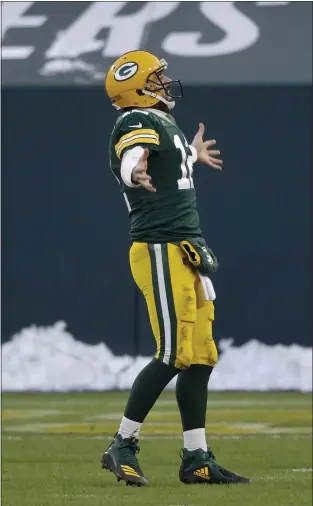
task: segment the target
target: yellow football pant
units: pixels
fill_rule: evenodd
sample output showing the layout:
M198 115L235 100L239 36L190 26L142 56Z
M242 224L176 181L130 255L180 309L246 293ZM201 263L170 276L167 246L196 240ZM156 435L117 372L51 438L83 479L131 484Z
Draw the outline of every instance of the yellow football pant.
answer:
M188 264L184 263L184 254L179 246L171 244L159 244L133 243L130 252L130 264L133 277L144 296L147 304L151 325L157 346L156 357L166 363L181 369L187 368L192 364L201 364L213 366L217 363L217 350L212 335L212 325L214 318L214 307L213 302L205 300L202 284L197 273L190 268Z

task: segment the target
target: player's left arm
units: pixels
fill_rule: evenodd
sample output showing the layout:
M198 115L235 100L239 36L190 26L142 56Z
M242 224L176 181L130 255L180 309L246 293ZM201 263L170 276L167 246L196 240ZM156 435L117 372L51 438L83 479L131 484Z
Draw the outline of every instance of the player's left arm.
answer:
M220 155L220 150L210 149L212 147L216 144L216 140L211 140L203 141L203 137L205 129L203 123L199 123L199 129L192 142L191 147L193 154L194 161L199 161L197 162L203 163L212 167L219 170L222 170L223 161L216 157Z

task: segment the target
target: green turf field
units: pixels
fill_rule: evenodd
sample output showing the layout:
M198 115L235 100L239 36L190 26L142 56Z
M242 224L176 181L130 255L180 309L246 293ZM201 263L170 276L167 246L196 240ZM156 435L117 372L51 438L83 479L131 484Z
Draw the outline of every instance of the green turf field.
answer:
M101 470L100 459L118 426L128 394L116 393L42 394L2 394L2 505L7 506L151 506L304 506L312 504L312 396L308 394L286 393L209 393L207 437L219 463L252 479L252 485L220 486L201 485L187 486L178 482L179 454L182 443L179 418L173 393L164 393L147 419L142 432L140 462L150 484L144 488L126 487L124 483L118 483L111 473Z

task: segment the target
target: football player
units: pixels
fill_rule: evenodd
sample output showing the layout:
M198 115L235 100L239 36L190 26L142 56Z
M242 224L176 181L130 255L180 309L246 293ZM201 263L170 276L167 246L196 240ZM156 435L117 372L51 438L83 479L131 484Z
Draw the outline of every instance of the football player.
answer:
M203 239L199 223L193 177L193 165L198 162L220 170L223 162L217 156L221 153L214 148L215 140L203 141L204 127L202 123L190 145L170 113L175 105L175 99L182 96L181 81L174 81L165 75L167 67L166 61L146 51L130 51L117 59L108 71L105 84L107 94L119 114L110 139L109 152L111 170L118 181L128 209L132 244L130 251L130 265L133 278L145 298L156 345L156 356L139 374L133 384L121 423L112 443L102 457L102 467L113 472L118 479L137 486L147 485L147 480L137 460L139 431L147 415L168 383L177 375L176 396L182 422L184 445L179 477L183 483L201 483L220 484L249 483L247 479L227 470L218 464L212 451L207 445L205 433L208 382L217 360L217 352L212 333L215 292L209 275L217 269L216 258Z

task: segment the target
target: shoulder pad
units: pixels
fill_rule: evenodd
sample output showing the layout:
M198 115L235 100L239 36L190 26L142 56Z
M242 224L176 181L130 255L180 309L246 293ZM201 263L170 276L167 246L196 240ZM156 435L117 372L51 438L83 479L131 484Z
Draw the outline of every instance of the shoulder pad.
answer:
M135 109L125 113L120 117L115 125L113 139L115 152L118 158L121 158L125 149L128 149L137 145L144 145L149 149L159 151L160 149L160 140L162 132L162 126L155 116L147 111L143 111L139 109Z
M116 130L122 130L136 128L138 129L143 128L152 128L158 131L161 125L158 119L155 115L150 113L150 112L138 109L134 109L126 112L119 117L116 124Z

